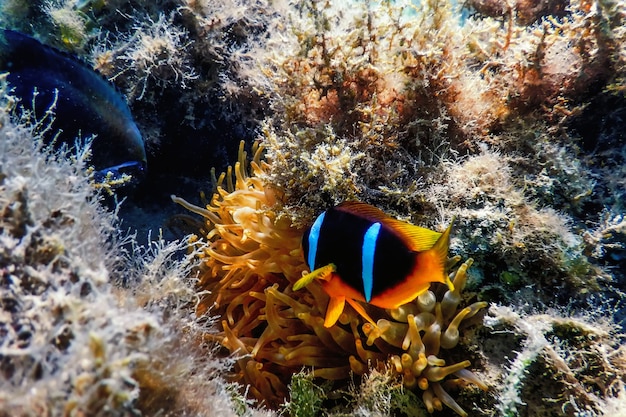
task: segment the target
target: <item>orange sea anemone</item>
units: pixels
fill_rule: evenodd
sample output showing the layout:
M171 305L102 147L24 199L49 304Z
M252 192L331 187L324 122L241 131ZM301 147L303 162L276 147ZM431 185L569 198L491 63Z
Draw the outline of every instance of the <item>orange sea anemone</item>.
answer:
M177 197L173 200L203 217L205 223L200 233L207 243L201 255L202 264L198 288L204 294L196 314L218 314L222 319L219 333L206 336L229 350L237 359L233 378L249 386L250 394L274 407L282 403L289 393L287 387L292 376L304 367L311 367L315 376L329 380L347 380L352 373L362 375L372 368L390 368L402 377L405 387L422 390L424 403L430 412L445 404L461 415L468 415L443 389L456 383L452 380L443 382L450 375L488 389L469 369L470 361L447 365L440 350L454 348L459 341L458 326L487 305L482 301L457 311L471 260L466 261L451 275L455 288L453 292L438 284L412 302L392 311L366 306L369 314L377 320L377 328L366 321L350 307L345 309L336 325L326 329L323 324L328 297L319 284L313 283L305 290L293 291L292 286L307 269L301 250L302 230L293 226L288 216L279 216L278 192L259 179L271 167L261 159L262 146L254 146L252 162L248 163L242 144L237 163L217 180L216 192L204 209Z

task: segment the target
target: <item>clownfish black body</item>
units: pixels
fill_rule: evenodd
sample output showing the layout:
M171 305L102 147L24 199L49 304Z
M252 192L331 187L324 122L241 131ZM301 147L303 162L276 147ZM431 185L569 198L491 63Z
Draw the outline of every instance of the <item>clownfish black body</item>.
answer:
M445 272L451 224L443 234L391 218L375 207L359 202L346 202L321 214L303 237L302 245L306 262L312 272L302 277L293 287L297 290L320 278L324 290L330 297L324 324L328 328L336 322L343 310L346 301L360 314L369 321L374 323L357 300L383 308L393 309L414 299L429 288L431 282L440 282L453 286Z

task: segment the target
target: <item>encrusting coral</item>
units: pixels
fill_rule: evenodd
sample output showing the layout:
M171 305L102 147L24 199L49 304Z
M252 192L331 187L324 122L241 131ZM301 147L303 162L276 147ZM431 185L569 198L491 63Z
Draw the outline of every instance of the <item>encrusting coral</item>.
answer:
M203 217L205 222L201 233L207 242L200 255L202 261L198 289L204 295L196 310L198 314L219 314L222 318L221 333L206 337L221 344L238 357L235 379L249 385L252 395L276 407L287 397L287 386L292 376L304 367L312 367L314 376L329 380L345 380L352 372L361 376L370 370L388 367L403 379L404 387L422 389L424 403L430 413L444 404L463 416L467 414L445 390L469 382L485 390L487 386L468 369L470 360L447 365L442 349L455 348L459 341L459 327L486 306L486 302L476 302L460 310L461 292L465 285L467 268L473 263L470 258L451 274L455 291L446 291L444 286L434 286L415 300L395 310L386 311L369 306L369 314L377 320L377 326L368 323L352 309L345 309L336 325L326 329L323 324L328 297L319 285L313 284L304 291L293 291L291 287L302 275L306 268L300 246L303 230L293 226L286 216L276 217L279 193L258 178L269 165L261 159L262 147L253 148L254 156L249 166L241 143L239 159L234 168L219 178L215 193L204 209L177 197L173 200ZM451 268L460 259L454 258L449 263Z

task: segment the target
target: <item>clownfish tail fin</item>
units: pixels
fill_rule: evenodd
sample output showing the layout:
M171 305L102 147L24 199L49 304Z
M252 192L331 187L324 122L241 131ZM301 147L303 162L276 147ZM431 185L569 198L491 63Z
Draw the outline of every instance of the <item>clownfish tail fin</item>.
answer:
M320 279L324 280L328 278L333 272L336 272L336 267L334 263L330 263L307 274L303 276L294 283L293 288L294 291L298 291L311 283L314 279Z
M430 250L434 255L441 266L441 270L444 277L445 284L448 286L451 291L454 291L454 286L449 277L446 273L445 268L447 261L448 252L449 248L450 236L451 232L455 219L453 218L447 228L439 238Z

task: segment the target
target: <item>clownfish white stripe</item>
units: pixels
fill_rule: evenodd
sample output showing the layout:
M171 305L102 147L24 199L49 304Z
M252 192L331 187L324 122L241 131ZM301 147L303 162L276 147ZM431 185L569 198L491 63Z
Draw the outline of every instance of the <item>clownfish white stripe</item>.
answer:
M309 249L308 260L308 264L311 270L315 269L315 262L318 243L320 232L325 216L325 212L318 216L311 228L308 239Z
M377 237L378 237L381 227L381 223L376 222L368 228L364 236L362 251L362 278L364 290L364 295L367 302L370 302L372 296L374 259L376 248Z

